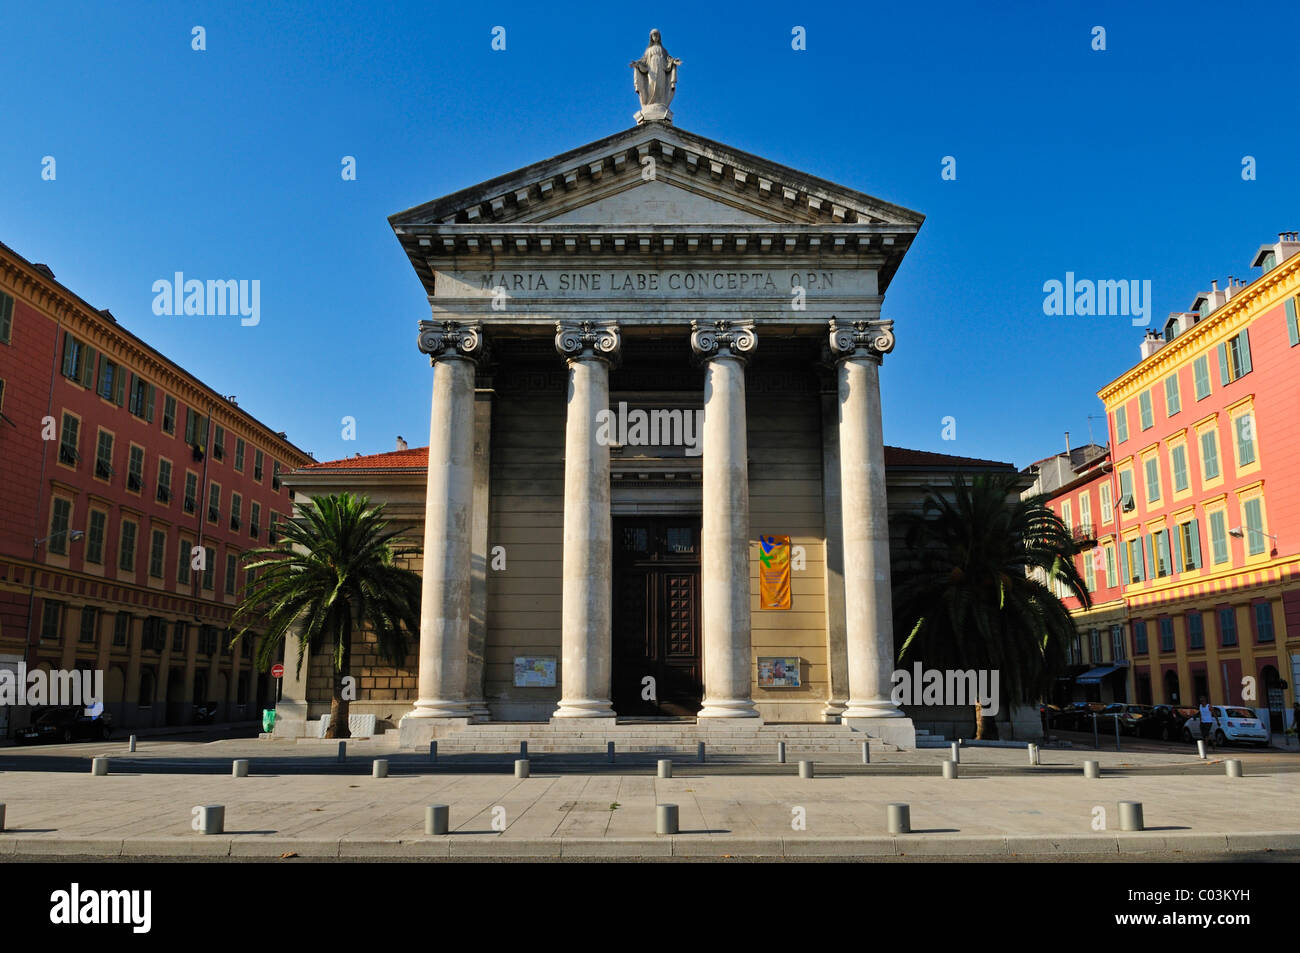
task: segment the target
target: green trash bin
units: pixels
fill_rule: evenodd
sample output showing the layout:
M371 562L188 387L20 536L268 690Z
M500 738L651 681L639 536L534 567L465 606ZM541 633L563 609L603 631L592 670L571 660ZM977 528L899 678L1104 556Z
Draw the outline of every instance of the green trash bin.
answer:
M262 713L262 731L268 733L273 732L275 723L276 713L275 709L265 709Z

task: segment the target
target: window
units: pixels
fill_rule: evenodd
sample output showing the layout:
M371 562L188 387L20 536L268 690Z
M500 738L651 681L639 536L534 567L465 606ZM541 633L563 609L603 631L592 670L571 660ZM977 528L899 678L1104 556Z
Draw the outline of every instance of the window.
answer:
M1140 424L1142 430L1150 429L1154 424L1154 419L1151 392L1149 389L1143 391L1139 396Z
M1199 401L1209 396L1211 389L1208 360L1208 356L1201 356L1194 361L1193 368L1195 399Z
M1207 481L1217 478L1220 474L1217 444L1217 430L1210 429L1200 435L1200 441L1202 461L1203 479Z
M121 534L119 552L119 568L125 572L135 572L136 536L137 526L135 522L123 519L121 527Z
M1253 605L1257 642L1262 643L1271 643L1275 641L1273 619L1271 603L1265 602L1258 602Z
M173 624L172 645L172 651L173 655L182 654L186 651L187 624L183 621L178 620Z
M1134 538L1124 541L1124 559L1128 568L1128 583L1135 583L1143 581L1145 577L1145 558L1141 537Z
M99 364L98 379L95 392L102 398L122 406L124 401L127 372L118 364L101 355Z
M260 531L261 510L259 502L252 502L251 507L250 536L256 539Z
M242 498L240 494L232 492L231 501L231 509L230 530L237 531L241 528Z
M91 510L89 516L85 556L86 562L94 564L102 564L106 525L106 513L96 510Z
M153 530L152 533L149 572L150 577L159 579L163 578L165 561L166 532L159 530Z
M1209 517L1212 549L1212 560L1214 564L1226 563L1229 557L1228 550L1225 514L1221 509L1211 513Z
M236 471L242 473L244 468L244 463L246 444L242 438L236 438L234 458L233 464Z
M131 445L129 449L127 485L127 489L138 493L143 486L144 451L140 446Z
M1146 655L1148 652L1146 627L1144 620L1133 620L1133 629L1135 648L1135 654L1140 655Z
M221 489L220 485L214 483L209 486L208 513L208 518L209 522L218 522L220 517L220 511Z
M1218 609L1218 618L1221 646L1226 647L1238 645L1235 615L1235 610L1229 606Z
M1108 524L1112 522L1113 515L1112 512L1113 509L1111 487L1109 480L1101 484L1099 489L1100 495L1100 506L1101 510L1100 521L1103 524Z
M92 387L97 357L96 350L65 331L62 361L62 372L65 377L88 389Z
M1161 577L1170 575L1172 571L1172 564L1169 533L1167 530L1161 530L1151 534L1153 553L1156 564L1156 576Z
M1172 448L1171 455L1171 461L1173 476L1173 483L1175 492L1187 491L1190 487L1185 446L1180 444Z
M55 497L52 502L52 515L48 545L49 552L59 555L66 555L68 551L68 532L70 523L72 504L67 500Z
M79 639L80 643L89 643L93 644L96 640L96 629L97 611L94 607L86 606L81 609Z
M1267 537L1264 532L1261 500L1258 496L1244 501L1243 510L1245 518L1245 532L1248 555L1258 555L1264 553L1267 549Z
M259 450L255 450L254 457L254 479L258 482L262 481L263 473L264 457L263 452Z
M154 417L156 396L156 388L139 377L133 375L130 401L128 409L130 413L151 423Z
M1234 419L1234 429L1236 437L1237 461L1238 467L1243 467L1255 462L1256 456L1255 447L1253 413L1246 413L1238 416Z
M130 613L126 612L118 612L114 621L114 629L112 643L114 647L125 647L127 644L131 619Z
M193 408L186 407L186 419L184 435L185 442L190 445L196 445L200 442L199 433L199 423L201 418L196 413Z
M1084 572L1086 588L1090 592L1096 591L1096 574L1093 560L1090 555L1086 555L1083 560L1084 564Z
M112 463L114 438L112 434L101 429L98 434L95 474L96 478L107 481L111 478L113 470Z
M1114 412L1117 443L1125 442L1128 438L1128 426L1126 405L1122 405Z
M1144 462L1146 484L1147 502L1148 506L1160 500L1159 469L1159 459L1153 456Z
M1220 381L1223 386L1238 379L1252 370L1248 331L1244 328L1240 333L1217 347L1220 370Z
M1114 547L1110 546L1104 547L1105 561L1106 583L1108 587L1115 587L1117 582L1115 552Z
M1092 524L1091 505L1091 499L1089 494L1085 491L1079 498L1079 511L1080 525L1086 533L1091 533Z
M1118 662L1125 659L1127 655L1122 625L1111 625L1110 632L1112 660Z
M280 464L276 461L272 461L273 474L272 479L272 489L277 491L281 488L280 471Z
M40 640L44 642L58 642L60 638L63 606L61 602L46 600L43 605L40 636Z
M1101 639L1099 630L1094 628L1089 631L1090 660L1094 665L1102 660Z
M1163 617L1158 620L1158 627L1160 647L1160 652L1174 652L1174 637L1172 619L1167 617Z
M161 652L165 644L166 634L166 620L160 617L150 616L145 618L142 631L142 650L154 652Z
M187 471L186 476L183 507L186 513L192 513L196 512L197 476L195 473Z
M1060 518L1067 530L1072 529L1072 511L1070 502L1066 500L1061 502L1060 507Z
M171 496L172 466L171 462L165 459L160 459L159 464L156 500L164 504L169 502Z
M193 544L190 540L182 538L179 542L177 580L179 584L189 584L190 580L191 552Z
M11 344L12 321L15 299L6 293L0 292L0 343Z
M216 425L214 430L213 445L213 450L214 458L219 461L224 459L225 447L225 431L224 427L220 425Z
M225 564L224 591L226 595L235 595L236 591L236 582L237 558L235 554L227 552Z
M59 458L60 463L75 467L79 459L78 447L79 443L79 419L65 412L62 417L62 423Z
M1203 618L1201 612L1190 612L1186 618L1190 649L1197 650L1204 649L1204 637Z
M166 434L174 436L177 413L177 402L175 397L169 395L165 397L164 404L164 409L162 421L162 429Z
M202 580L202 589L210 590L214 589L215 571L215 550L210 547L204 547L205 561Z
M1081 636L1076 630L1071 636L1068 648L1069 664L1080 664L1081 660Z
M1167 415L1170 417L1180 412L1180 395L1178 377L1176 372L1165 379L1164 385L1165 391Z
M1182 557L1174 562L1182 564L1175 567L1178 572L1200 569L1202 565L1199 528L1199 520L1194 519L1179 524L1176 551Z
M1133 509L1135 504L1132 481L1132 471L1128 469L1120 471L1119 477L1120 485L1120 503L1126 512Z
M1297 321L1297 299L1293 297L1286 300L1285 307L1289 344L1293 347L1300 343L1300 326Z

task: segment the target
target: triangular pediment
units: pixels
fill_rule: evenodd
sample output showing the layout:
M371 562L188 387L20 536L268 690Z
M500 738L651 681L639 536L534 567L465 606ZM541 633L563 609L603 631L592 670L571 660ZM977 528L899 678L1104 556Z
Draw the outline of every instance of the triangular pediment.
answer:
M513 223L777 224L798 225L895 225L914 231L925 218L921 214L662 123L648 123L391 216L391 225L507 225Z

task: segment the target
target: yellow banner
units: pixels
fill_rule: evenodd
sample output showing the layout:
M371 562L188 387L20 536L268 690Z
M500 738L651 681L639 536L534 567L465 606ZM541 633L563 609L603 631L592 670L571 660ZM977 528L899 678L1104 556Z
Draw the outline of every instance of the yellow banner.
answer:
M789 536L766 536L760 535L759 572L760 588L760 609L790 609L792 604L791 585L791 541Z

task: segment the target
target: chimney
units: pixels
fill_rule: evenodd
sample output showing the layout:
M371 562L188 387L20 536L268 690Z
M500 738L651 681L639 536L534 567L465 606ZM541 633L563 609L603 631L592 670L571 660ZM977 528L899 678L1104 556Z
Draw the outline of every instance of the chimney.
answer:
M1068 459L1071 453L1070 439L1070 435L1069 431L1065 431L1065 437L1066 455Z
M407 442L399 435L396 439L396 451L404 451L408 449Z
M1140 349L1141 359L1145 360L1153 354L1163 346L1165 342L1156 331L1149 329L1140 345Z

